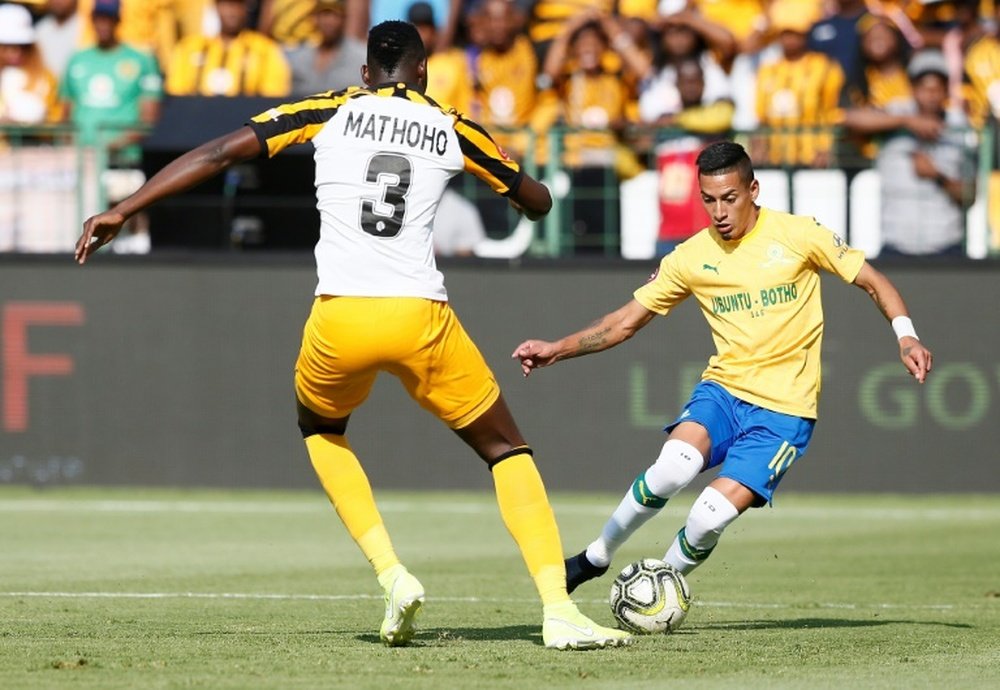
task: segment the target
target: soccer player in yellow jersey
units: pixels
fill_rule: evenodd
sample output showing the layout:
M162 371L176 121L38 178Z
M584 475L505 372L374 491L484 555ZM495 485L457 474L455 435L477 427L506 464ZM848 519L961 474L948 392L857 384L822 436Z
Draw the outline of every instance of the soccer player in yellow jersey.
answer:
M345 435L350 415L365 401L380 370L398 376L413 399L452 428L486 463L492 472L502 518L518 545L543 602L543 640L547 647L581 649L627 644L631 638L622 631L601 627L580 613L568 595L559 532L532 454L513 419L492 372L448 305L443 279L434 262L431 231L440 199L450 178L465 170L477 175L533 220L549 212L552 197L543 185L524 173L479 125L423 96L427 77L425 48L413 24L388 20L370 30L362 77L366 87L316 95L262 112L244 127L197 148L167 165L136 193L107 212L87 220L75 254L80 264L117 234L126 219L151 204L210 178L233 164L261 155L274 156L289 145L311 141L315 147L317 205L322 222L316 252L319 281L313 308L305 327L294 378L300 427L312 464L336 511L370 563L385 594L385 615L379 635L390 647L408 643L414 633L414 618L424 602L424 587L399 561L375 503L369 481Z
M681 414L665 429L670 433L655 463L638 476L597 539L583 552L567 560L568 590L607 571L617 548L703 470L722 466L717 477L700 494L663 560L687 574L710 555L724 529L748 508L766 505L788 468L806 452L816 419L820 382L820 351L823 328L819 270L829 271L865 290L894 327L904 367L922 384L931 369L932 354L918 341L904 301L892 283L865 261L863 254L814 220L756 206L759 188L749 157L740 145L726 141L707 146L697 158L701 199L713 223L664 257L655 273L627 304L581 331L554 342L527 340L513 351L526 377L534 370L565 359L608 349L630 338L657 315L666 315L687 296L694 296L711 329L717 350Z

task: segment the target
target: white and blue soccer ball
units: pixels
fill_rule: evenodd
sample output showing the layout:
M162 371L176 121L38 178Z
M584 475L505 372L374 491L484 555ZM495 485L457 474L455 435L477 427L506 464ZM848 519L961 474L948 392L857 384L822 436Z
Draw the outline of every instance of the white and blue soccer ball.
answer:
M691 597L687 582L679 571L660 560L648 558L627 565L614 580L610 594L610 607L615 618L621 628L639 634L669 633L677 629L686 617L691 605Z

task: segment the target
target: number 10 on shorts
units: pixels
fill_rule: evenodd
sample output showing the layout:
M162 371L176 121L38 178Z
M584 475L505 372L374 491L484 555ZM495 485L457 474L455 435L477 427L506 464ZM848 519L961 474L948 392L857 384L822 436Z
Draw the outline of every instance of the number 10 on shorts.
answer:
M784 473L796 459L798 452L797 448L792 445L788 442L784 441L770 461L767 468L772 471L769 481L773 481Z

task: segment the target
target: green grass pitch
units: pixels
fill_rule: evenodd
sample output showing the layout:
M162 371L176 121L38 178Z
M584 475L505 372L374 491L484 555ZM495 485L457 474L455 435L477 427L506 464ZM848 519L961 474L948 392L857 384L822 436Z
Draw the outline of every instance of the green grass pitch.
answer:
M989 688L1000 682L1000 496L780 496L776 508L753 511L732 526L707 565L689 577L696 603L682 629L673 635L641 637L632 648L560 653L540 645L540 610L533 587L489 493L377 493L399 554L428 590L414 645L388 650L377 641L382 602L367 565L321 493L4 488L0 491L0 686L9 690L68 688L513 688ZM580 549L596 534L618 495L552 495L567 552ZM643 556L661 557L694 496L685 492L639 532L617 557L615 567ZM575 597L583 610L605 625L613 622L606 601L611 575L580 588Z

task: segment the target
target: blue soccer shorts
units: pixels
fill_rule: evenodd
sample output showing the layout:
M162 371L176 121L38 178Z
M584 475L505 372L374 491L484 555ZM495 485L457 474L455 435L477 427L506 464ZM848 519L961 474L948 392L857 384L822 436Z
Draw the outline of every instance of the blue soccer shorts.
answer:
M815 425L815 420L771 411L735 397L719 384L709 381L701 381L694 390L682 413L664 429L669 432L682 422L695 422L705 427L711 440L711 453L708 468L722 466L718 476L732 479L749 488L764 502L771 503L774 491L789 467L806 453Z

